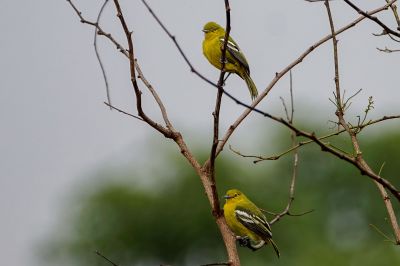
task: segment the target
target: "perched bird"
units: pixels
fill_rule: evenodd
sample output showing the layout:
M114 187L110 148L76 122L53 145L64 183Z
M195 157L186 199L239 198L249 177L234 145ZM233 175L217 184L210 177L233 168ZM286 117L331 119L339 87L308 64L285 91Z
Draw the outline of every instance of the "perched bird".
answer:
M230 229L236 236L241 246L246 246L254 251L267 244L271 243L278 257L281 255L278 248L272 239L272 235L271 228L266 218L260 209L252 202L240 191L236 189L227 190L225 197L226 201L223 209L225 218Z
M250 76L250 71L248 63L244 55L234 40L230 36L227 44L226 57L224 71L237 74L246 81L252 100L258 96L258 92L256 86ZM203 53L210 63L217 68L221 70L222 66L222 53L225 37L225 30L221 26L214 22L209 22L204 25L203 30L205 37L203 43Z

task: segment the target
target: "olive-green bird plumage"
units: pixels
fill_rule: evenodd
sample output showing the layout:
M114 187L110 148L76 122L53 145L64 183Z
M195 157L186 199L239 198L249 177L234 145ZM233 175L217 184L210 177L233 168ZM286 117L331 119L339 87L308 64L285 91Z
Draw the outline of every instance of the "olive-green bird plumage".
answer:
M248 63L244 55L234 40L230 36L227 44L225 65L224 70L227 72L235 73L245 80L251 96L253 100L258 96L258 92L256 86L250 76L250 71ZM222 51L225 40L225 30L221 26L214 22L209 22L204 25L203 30L205 37L203 43L203 53L210 63L217 68L221 70L222 66Z
M273 247L278 257L281 256L277 246L272 239L272 233L271 228L265 216L259 208L252 202L240 191L236 189L227 190L225 197L226 201L223 208L224 212L224 216L229 227L236 236L239 241L248 240L249 242L245 245L254 251L270 243Z

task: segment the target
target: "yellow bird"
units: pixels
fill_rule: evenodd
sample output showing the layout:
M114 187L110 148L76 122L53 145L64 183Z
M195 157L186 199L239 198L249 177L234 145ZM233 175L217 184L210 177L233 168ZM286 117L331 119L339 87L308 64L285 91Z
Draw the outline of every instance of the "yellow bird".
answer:
M233 39L229 37L227 45L226 53L226 57L224 71L231 73L235 73L245 80L251 96L252 100L253 100L258 96L258 92L256 86L250 76L250 71L248 63L244 55L239 47ZM203 43L203 53L210 63L217 68L221 70L222 66L222 51L224 43L225 37L225 30L221 26L214 22L209 22L204 25L203 30L205 37Z
M240 191L236 189L227 190L225 197L226 201L223 209L225 218L230 229L236 236L241 246L246 246L254 251L270 243L273 247L278 257L280 256L279 249L272 239L272 235L271 228L265 216L259 208L252 202Z

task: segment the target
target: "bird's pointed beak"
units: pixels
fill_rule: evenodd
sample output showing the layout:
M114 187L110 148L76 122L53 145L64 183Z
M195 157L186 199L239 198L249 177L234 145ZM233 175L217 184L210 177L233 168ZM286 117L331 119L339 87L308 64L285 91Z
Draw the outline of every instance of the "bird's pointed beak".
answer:
M226 199L229 199L233 197L226 195L224 195L225 200Z

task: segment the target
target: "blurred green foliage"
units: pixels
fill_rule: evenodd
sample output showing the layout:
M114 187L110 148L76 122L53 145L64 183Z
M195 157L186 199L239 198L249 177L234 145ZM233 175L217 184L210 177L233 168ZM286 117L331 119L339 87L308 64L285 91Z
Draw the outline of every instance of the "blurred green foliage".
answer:
M153 168L145 175L133 172L123 174L124 178L119 178L117 174L101 174L106 183L82 185L66 208L59 229L50 238L44 248L44 264L85 266L110 264L93 253L98 250L121 266L136 265L198 265L226 260L225 250L218 230L211 215L210 208L199 179L184 159L180 158L175 152L166 152L164 169L158 169L157 163L151 162ZM312 213L298 217L285 217L273 226L274 239L280 248L282 256L278 260L269 246L255 252L239 247L242 265L305 265L309 266L350 265L400 265L400 249L387 241L368 224L373 224L392 237L391 230L382 200L373 182L346 163L331 156L312 144L301 148L295 199L292 209L293 214L315 209ZM241 189L260 207L277 212L283 209L287 203L289 185L292 172L292 156L288 155L278 161L253 164L250 160L232 156L224 156L228 151L217 160L217 186L221 197L227 189L235 187ZM396 185L400 186L398 167L400 140L399 132L364 139L362 147L365 157L375 171L379 170L382 163L387 162L382 174ZM149 188L137 188L135 180L153 178L159 181ZM275 145L283 150L289 146L286 133L278 135ZM335 143L340 146L343 141L337 138ZM399 205L396 201L394 205L398 209Z

